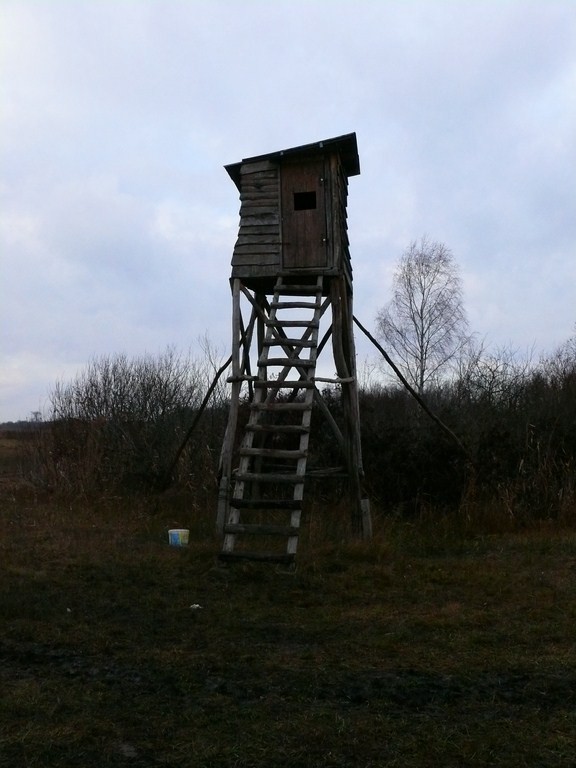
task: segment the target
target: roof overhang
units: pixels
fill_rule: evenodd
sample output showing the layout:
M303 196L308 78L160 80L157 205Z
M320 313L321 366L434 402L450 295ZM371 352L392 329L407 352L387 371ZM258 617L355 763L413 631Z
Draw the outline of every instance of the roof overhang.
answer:
M360 174L360 168L356 136L355 132L317 142L244 159L240 162L227 165L224 167L240 191L240 170L243 165L267 160L270 161L281 162L283 158L311 157L322 154L330 153L336 153L340 155L345 173L348 177Z

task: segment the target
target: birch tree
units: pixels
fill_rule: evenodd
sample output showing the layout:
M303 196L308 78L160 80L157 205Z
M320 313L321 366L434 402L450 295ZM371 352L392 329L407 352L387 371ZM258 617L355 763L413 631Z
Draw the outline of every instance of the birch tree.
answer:
M387 345L399 368L418 393L422 395L427 387L439 380L441 375L465 348L470 338L468 334L468 323L463 305L462 288L458 267L451 252L444 244L422 237L420 241L413 241L402 256L394 275L392 299L377 314L377 331L380 338Z

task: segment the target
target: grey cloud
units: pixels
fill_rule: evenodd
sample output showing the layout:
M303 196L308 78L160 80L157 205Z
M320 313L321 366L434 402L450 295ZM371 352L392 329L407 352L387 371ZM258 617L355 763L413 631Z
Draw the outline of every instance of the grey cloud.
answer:
M229 344L229 263L237 226L238 194L221 166L247 157L356 130L363 174L350 180L350 228L358 315L368 326L387 297L394 263L407 243L425 233L448 244L462 265L471 320L492 343L551 349L571 333L575 318L573 182L575 165L576 17L572 0L548 2L354 2L313 0L108 3L19 0L0 9L8 43L0 53L9 84L4 93L0 226L4 390L1 419L23 417L36 406L56 377L82 366L95 353L162 349L171 342L185 349L207 329L220 347ZM370 353L359 339L359 355Z

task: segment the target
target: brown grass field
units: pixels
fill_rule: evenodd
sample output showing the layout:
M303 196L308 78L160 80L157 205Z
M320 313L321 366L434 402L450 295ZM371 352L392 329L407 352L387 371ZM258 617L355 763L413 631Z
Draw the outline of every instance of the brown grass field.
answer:
M0 765L12 768L102 768L106 766L208 768L283 768L528 766L532 768L573 768L576 764L576 533L567 523L528 525L475 525L473 520L430 514L426 520L393 521L377 513L375 541L365 544L350 542L342 510L309 510L294 576L250 565L221 570L215 567L214 509L193 512L191 500L171 493L144 499L64 500L43 495L18 478L18 449L2 440L0 520ZM181 549L167 546L168 527L190 527L191 544Z

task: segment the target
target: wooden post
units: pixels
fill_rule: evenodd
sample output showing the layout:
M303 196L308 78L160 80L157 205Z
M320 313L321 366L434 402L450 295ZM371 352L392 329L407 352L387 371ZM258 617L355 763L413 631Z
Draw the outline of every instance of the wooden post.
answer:
M360 532L363 539L368 540L372 538L372 525L369 500L364 494L363 485L364 475L361 440L359 398L359 394L354 337L353 299L351 286L344 284L346 293L345 302L345 310L346 316L344 325L346 337L345 345L348 352L348 365L350 373L349 395L351 410L351 440L353 445L354 459L357 469L358 484L357 493L357 501L360 520Z
M363 473L360 434L360 424L356 370L355 351L353 339L353 317L351 309L352 296L343 275L332 280L331 289L333 313L333 341L334 357L339 377L347 380L342 386L342 402L344 421L345 454L349 477L349 488L352 505L352 526L354 534L361 538L371 538L371 530L369 505L363 502L362 483Z
M232 315L232 387L230 408L228 421L222 447L220 462L220 477L218 499L217 522L217 531L222 535L229 509L229 492L232 470L232 457L239 409L240 393L242 383L240 377L241 368L240 361L240 342L241 338L240 323L241 319L240 296L240 280L236 277L232 282L232 298L233 302Z

